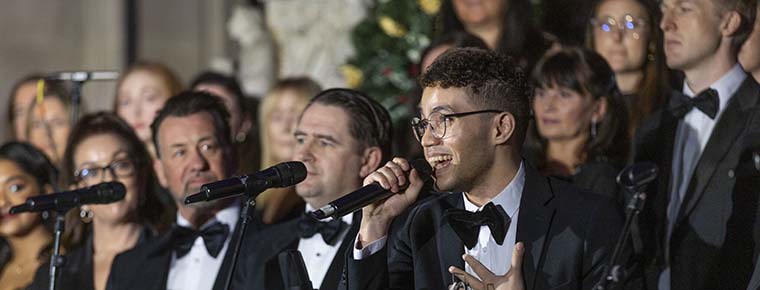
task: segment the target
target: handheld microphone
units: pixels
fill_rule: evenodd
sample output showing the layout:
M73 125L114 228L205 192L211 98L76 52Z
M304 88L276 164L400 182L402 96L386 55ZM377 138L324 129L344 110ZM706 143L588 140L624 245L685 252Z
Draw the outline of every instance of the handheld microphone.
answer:
M90 81L111 81L119 79L119 73L115 71L72 71L70 72L59 72L50 74L46 79L50 80L71 81L79 82Z
M184 203L189 204L205 201L210 201L245 194L253 194L254 197L265 190L270 188L291 186L301 182L306 178L307 172L305 166L302 162L293 161L278 164L254 174L238 176L206 184L201 187L200 192L189 196L185 198Z
M619 184L631 192L640 192L651 182L655 180L658 174L658 167L653 162L639 162L641 163L636 163L622 170L618 175L616 179L618 184Z
M65 211L80 205L89 204L105 204L115 202L123 199L126 193L126 190L123 184L118 182L105 182L89 187L75 190L37 196L29 198L22 204L15 206L10 209L10 213L14 214L26 212L39 212L52 210L59 211Z
M329 217L338 218L354 212L370 204L385 199L395 193L385 189L379 184L375 182L348 194L336 200L317 210L311 212L310 215L316 219L321 220ZM422 159L418 159L411 162L411 166L416 170L423 181L427 181L433 170L426 160ZM406 190L404 186L401 191Z
M285 289L292 290L314 290L311 282L301 253L297 250L288 250L278 254L279 265Z

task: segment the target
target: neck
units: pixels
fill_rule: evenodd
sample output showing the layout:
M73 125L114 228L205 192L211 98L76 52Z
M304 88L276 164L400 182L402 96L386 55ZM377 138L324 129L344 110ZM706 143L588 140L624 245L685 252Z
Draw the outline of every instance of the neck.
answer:
M315 209L319 209L336 200L362 187L362 183L357 181L356 185L348 186L343 190L338 190L338 192L346 193L345 194L338 196L319 194L313 197L303 198L305 202Z
M750 72L755 81L760 82L760 68L757 69L757 70Z
M467 28L468 32L472 33L480 38L487 44L490 49L496 49L500 38L502 29L500 24L493 21L477 26Z
M11 236L5 237L10 245L14 255L14 259L19 260L37 259L42 248L51 243L52 239L52 234L41 224L37 224L28 234L21 236Z
M558 164L561 168L558 170L548 170L554 173L558 173L561 175L571 175L576 167L583 162L583 149L586 143L587 135L582 133L581 136L573 138L561 140L549 140L547 143L547 164Z
M178 210L179 214L191 224L193 228L198 229L208 221L215 216L215 215L220 209L216 208L212 209L204 209L179 205Z
M519 153L509 152L508 154L496 155L489 169L483 174L479 176L474 183L473 187L465 193L469 201L475 205L481 207L495 198L514 178L519 168L522 159Z
M691 69L685 69L684 73L686 76L686 82L690 89L695 93L701 92L717 81L735 66L737 62L736 56L729 53L724 53L722 54L714 55L704 61L695 68Z
M640 88L641 83L643 78L643 71L639 70L634 71L616 73L615 76L620 91L624 94L629 94L636 93Z
M128 223L114 224L101 222L96 218L93 222L93 248L95 253L102 253L106 252L115 253L119 253L131 248L136 244L139 238L142 227L139 223Z

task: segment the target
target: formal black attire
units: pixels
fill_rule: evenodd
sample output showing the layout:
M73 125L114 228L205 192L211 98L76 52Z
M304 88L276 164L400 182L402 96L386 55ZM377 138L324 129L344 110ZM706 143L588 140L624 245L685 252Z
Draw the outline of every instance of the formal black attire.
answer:
M525 252L522 268L526 289L589 289L601 279L605 266L623 222L622 214L615 202L608 198L584 191L566 182L557 179L544 177L534 169L526 165L525 181L520 202L516 240L525 243ZM360 260L355 260L351 254L347 258L347 278L342 286L349 289L446 289L453 280L448 268L454 265L464 270L464 262L461 257L464 252L463 243L444 216L445 210L455 208L464 209L463 193L453 193L435 198L412 209L405 223L398 232L398 237L390 240L380 251Z
M744 289L748 283L757 258L758 236L757 230L758 188L745 185L755 183L758 176L749 169L752 162L748 150L757 143L760 132L760 87L752 78L746 77L726 105L725 110L719 118L695 166L679 209L672 226L670 241L666 239L668 223L667 212L671 200L672 166L681 160L673 158L678 124L681 120L675 106L667 106L643 121L636 135L635 148L635 161L654 161L659 167L659 177L647 189L647 200L638 222L644 244L642 262L645 266L647 289L657 289L659 276L669 263L671 289Z

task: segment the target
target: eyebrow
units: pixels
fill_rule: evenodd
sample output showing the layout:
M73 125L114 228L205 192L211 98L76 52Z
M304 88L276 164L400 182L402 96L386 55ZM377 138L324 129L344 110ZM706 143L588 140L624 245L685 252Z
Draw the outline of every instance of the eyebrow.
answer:
M336 144L336 145L340 145L343 143L334 137L330 135L316 133L312 135L316 138L321 139L323 139L329 141ZM308 134L302 131L298 130L297 129L294 133L295 138L296 137L303 136L307 136Z
M21 175L13 175L9 177L2 181L3 183L7 183L18 179L19 180L24 181L25 178Z
M444 106L435 106L431 111L431 113L445 110L452 111L453 113L454 109L451 106L447 105L442 105ZM419 112L422 112L423 110L421 106L416 107L418 108Z

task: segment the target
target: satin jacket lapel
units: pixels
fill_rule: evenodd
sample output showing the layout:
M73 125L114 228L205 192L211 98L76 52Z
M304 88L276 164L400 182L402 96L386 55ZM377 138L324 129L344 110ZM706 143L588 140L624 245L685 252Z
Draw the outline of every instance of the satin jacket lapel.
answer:
M647 149L659 152L655 160L659 160L659 169L660 173L658 177L660 180L657 184L656 196L654 196L652 204L653 204L654 213L659 221L667 221L667 210L670 199L670 184L672 180L671 174L673 163L673 156L675 148L675 139L678 126L680 119L675 117L671 111L665 111L662 116L660 127L655 133L657 136L654 143L649 144L653 147ZM655 230L656 237L665 237L665 229L666 222L657 223Z
M707 185L714 175L716 170L740 135L745 129L745 125L752 108L758 97L758 86L749 76L747 78L729 102L725 110L716 124L691 178L687 192L684 198L683 205L680 209L676 225L678 225L691 211L704 193Z
M452 282L451 275L447 269L451 266L455 266L461 269L464 269L465 264L462 258L464 251L464 245L451 226L443 217L443 212L441 212L441 219L436 238L436 242L440 264L441 276L443 280L441 285L450 285ZM449 208L455 208L464 209L463 193L450 193L444 199L442 203L444 206L443 211Z
M345 262L346 251L352 247L358 232L361 221L361 212L356 212L353 217L351 227L343 239L340 246L327 271L319 289L322 290L330 290L338 288L341 278ZM320 285L312 285L316 287Z
M544 258L543 254L545 247L545 242L551 226L555 209L550 203L554 195L548 183L548 179L542 176L537 171L526 165L526 176L525 183L520 204L520 209L516 236L517 242L523 242L526 250L523 260L523 276L526 289L534 289L535 282L542 266L544 262Z
M221 266L216 276L215 282L212 288L214 290L223 290L228 276L231 265L232 256L235 244L241 237L240 229L241 221L239 220L236 225L233 233L231 237L230 241L224 254L224 258ZM250 222L246 231L257 231L256 223ZM241 263L240 259L236 263Z

